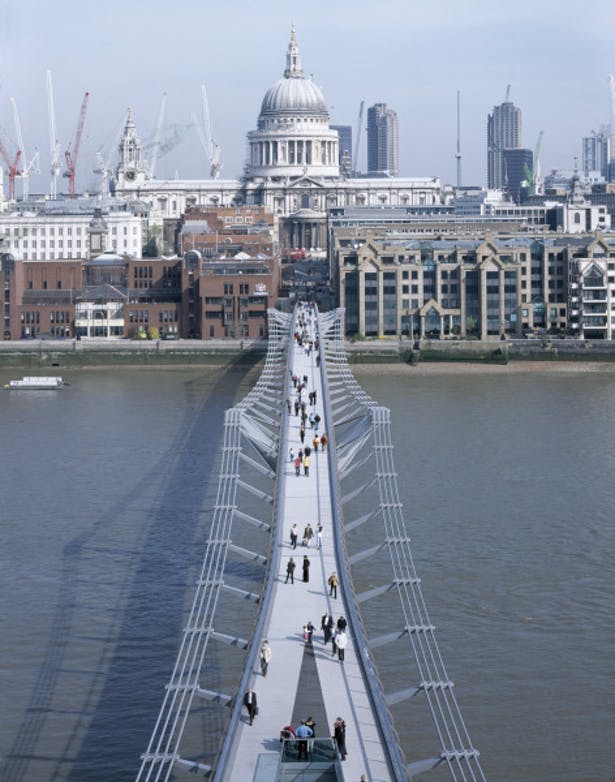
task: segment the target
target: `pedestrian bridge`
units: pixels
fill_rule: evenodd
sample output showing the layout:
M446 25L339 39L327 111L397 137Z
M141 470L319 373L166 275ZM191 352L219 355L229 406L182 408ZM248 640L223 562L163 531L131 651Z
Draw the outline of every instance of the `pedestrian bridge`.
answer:
M431 770L433 779L485 780L441 656L413 562L410 541L398 493L390 434L389 411L372 400L352 378L343 347L343 310L322 314L303 303L290 315L270 310L268 355L260 378L246 398L226 413L218 487L203 564L163 702L137 776L138 782L188 778L195 773L218 782L268 782L288 780L402 781ZM402 746L394 719L408 712L432 729L432 752L415 758L412 746ZM320 618L326 613L346 619L348 640L343 661L323 636ZM379 656L392 653L403 686L391 691L378 673ZM282 728L309 719L314 725L314 740L279 739ZM346 759L333 737L335 720L341 717L346 724ZM255 694L259 710L251 725L242 701L249 687ZM372 567L386 578L361 590L359 574ZM306 445L312 446L307 473L290 460ZM272 653L266 676L260 670L259 649L266 638ZM315 531L322 526L321 540L302 546L303 531L308 522ZM311 643L306 643L303 627L311 622L316 627ZM293 549L289 532L296 523L300 542ZM334 571L340 580L336 595L327 580ZM290 557L295 560L294 583L286 575ZM298 401L305 403L305 436L301 442L302 411ZM292 376L305 383L300 399ZM324 451L316 438L325 433L329 441ZM310 414L321 419L310 426Z

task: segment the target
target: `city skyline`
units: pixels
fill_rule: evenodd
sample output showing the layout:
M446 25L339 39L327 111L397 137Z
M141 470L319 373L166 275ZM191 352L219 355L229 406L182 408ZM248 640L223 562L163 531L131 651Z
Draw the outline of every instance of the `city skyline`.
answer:
M572 169L575 156L581 167L581 139L609 121L608 73L615 71L615 56L609 54L608 34L615 19L615 4L599 0L589 8L574 0L566 2L518 3L512 9L477 0L404 3L340 2L331 7L318 0L307 10L269 1L195 5L185 0L178 0L171 13L161 1L125 7L112 0L94 18L73 0L63 0L47 8L31 0L4 0L0 7L0 98L2 134L10 151L16 148L9 97L17 99L28 157L39 148L42 174L31 180L31 192L48 188L49 148L45 71L53 71L58 140L63 154L75 130L84 91L91 93L77 175L78 190L97 187L95 153L100 149L105 158L116 141L127 107L131 105L144 146L153 138L162 92L167 92L166 126L162 139L171 150L158 158L158 177L208 178L209 166L190 116L201 113L200 84L206 84L214 134L222 149L222 179L240 176L246 156L246 133L254 129L264 93L282 74L290 24L295 23L305 70L323 90L333 123L356 126L361 99L367 106L384 101L399 117L399 164L401 176L439 176L443 183L455 184L456 94L461 89L461 129L464 184L487 185L485 128L487 115L504 100L507 84L511 84L510 100L523 111L523 147L534 148L539 131L544 130L541 158L545 175L553 168ZM361 142L361 167L365 172L367 142L364 118Z

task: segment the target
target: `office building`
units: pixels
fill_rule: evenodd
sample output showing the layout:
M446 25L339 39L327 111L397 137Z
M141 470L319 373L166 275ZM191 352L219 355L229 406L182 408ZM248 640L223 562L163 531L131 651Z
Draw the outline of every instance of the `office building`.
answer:
M387 108L386 103L378 103L368 108L367 117L367 153L368 173L384 172L394 177L398 176L398 121L396 112Z
M351 174L353 168L352 151L352 127L349 125L330 125L331 129L338 131L339 141L338 149L339 151L339 162L340 170L343 175L347 175Z
M587 178L592 172L599 173L607 179L609 171L609 138L608 131L603 128L597 133L593 131L591 136L583 137L582 142L582 166L583 172Z
M506 171L504 157L504 150L520 148L521 144L521 110L508 100L500 105L494 106L493 113L488 115L487 136L488 188L493 189L503 189L506 185Z
M517 205L521 202L521 193L522 187L529 188L533 181L533 154L532 150L521 148L503 149L503 158L504 164L506 189Z

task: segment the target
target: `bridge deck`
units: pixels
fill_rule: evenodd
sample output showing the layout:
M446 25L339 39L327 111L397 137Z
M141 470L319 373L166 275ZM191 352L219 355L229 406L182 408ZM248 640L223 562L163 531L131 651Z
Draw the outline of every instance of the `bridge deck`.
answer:
M280 571L273 591L271 608L264 638L268 639L273 655L265 678L258 669L253 672L252 686L257 696L259 713L251 727L244 712L237 734L233 759L224 777L232 782L248 782L254 779L257 764L266 760L263 755L277 756L280 751L279 733L282 727L312 716L316 722L316 738L331 737L335 720L339 715L345 720L348 757L337 767L347 781L358 782L363 773L372 782L389 780L390 776L378 729L354 650L352 626L347 628L349 640L344 663L331 654L331 643L325 647L320 627L321 617L328 609L336 621L341 614L347 617L345 596L338 591L337 599L329 597L328 576L337 567L331 521L332 517L328 448L324 453L312 451L309 476L295 476L295 469L288 457L288 448L292 447L295 455L300 447L300 419L293 411L283 419L286 430L286 462L281 479L283 499L279 517L283 520L283 531L275 543L279 553ZM307 374L308 382L303 397L307 401L307 392L317 390L317 407L307 407L308 412L317 409L322 419L319 432L327 431L326 415L322 405L323 393L321 370L316 364L314 350L308 357L303 348L295 344L290 347L292 371L300 378ZM315 537L308 549L301 545L302 530L309 521L315 530L320 523L324 529L322 549L317 550ZM312 648L305 646L302 628L309 620L316 626ZM285 583L287 561L292 554L296 560L295 584ZM290 529L295 522L299 529L299 541L295 552L290 547ZM310 558L309 583L302 581L302 563L304 554ZM314 433L307 422L305 442L311 444ZM293 401L296 395L289 380L288 393ZM316 328L313 323L309 328L313 334Z

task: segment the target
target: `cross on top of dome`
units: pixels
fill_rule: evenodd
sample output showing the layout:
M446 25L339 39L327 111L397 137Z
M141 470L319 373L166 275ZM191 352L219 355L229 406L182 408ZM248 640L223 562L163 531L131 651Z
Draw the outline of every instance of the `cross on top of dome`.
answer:
M294 24L291 27L291 36L287 52L287 66L284 72L284 78L303 78L303 74L299 49L296 38L296 30Z

